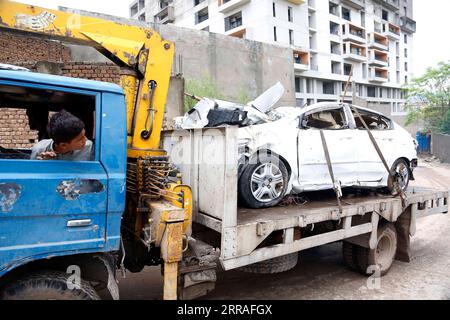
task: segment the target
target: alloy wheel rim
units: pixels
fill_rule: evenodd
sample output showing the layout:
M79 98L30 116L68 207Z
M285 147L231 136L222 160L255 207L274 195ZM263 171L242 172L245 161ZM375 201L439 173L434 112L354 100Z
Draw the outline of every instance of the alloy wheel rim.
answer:
M397 180L400 188L404 191L409 181L409 174L408 169L404 163L399 163L396 168L396 170L395 170L398 175L398 179Z
M266 163L257 167L253 172L251 179L251 190L253 197L257 200L261 202L269 202L278 198L282 193L284 189L284 181L282 173L278 166L272 163Z

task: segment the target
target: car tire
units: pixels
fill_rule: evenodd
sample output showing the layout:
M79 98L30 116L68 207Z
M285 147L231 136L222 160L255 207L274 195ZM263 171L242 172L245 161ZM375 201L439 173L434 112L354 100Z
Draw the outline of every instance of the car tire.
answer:
M401 190L404 192L408 189L409 182L411 179L411 175L410 171L409 166L406 160L402 159L397 159L392 166L391 172L392 171L393 171L397 173L397 181L400 186ZM395 196L399 194L400 193L397 189L394 182L395 177L393 177L390 175L388 179L388 189L391 194Z
M238 183L238 193L240 202L247 207L256 209L273 207L279 203L285 196L289 179L289 175L285 163L278 157L271 154L258 154L253 163L247 164L244 168Z
M69 277L72 275L63 272L53 271L42 271L15 281L11 284L7 285L5 289L0 292L0 300L100 300L100 297L89 283L81 279L79 288L69 289L68 285Z

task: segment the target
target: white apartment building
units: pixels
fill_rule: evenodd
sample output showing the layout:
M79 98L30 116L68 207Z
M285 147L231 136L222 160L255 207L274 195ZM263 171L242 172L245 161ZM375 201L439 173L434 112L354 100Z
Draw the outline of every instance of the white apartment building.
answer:
M295 89L298 106L325 101L336 101L342 97L346 81L353 65L353 79L355 83L355 95L370 102L390 103L392 115L402 115L404 102L400 88L411 79L413 36L416 30L416 23L412 18L412 0L137 0L130 5L130 17L150 22L163 23L171 23L178 26L228 35L293 48L293 66L295 73ZM346 95L346 100L351 101L353 93L351 88Z

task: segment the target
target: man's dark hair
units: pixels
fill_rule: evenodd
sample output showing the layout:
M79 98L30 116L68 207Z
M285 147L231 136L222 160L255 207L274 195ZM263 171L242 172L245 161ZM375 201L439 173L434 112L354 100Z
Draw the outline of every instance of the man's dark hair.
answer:
M85 127L83 121L73 115L65 110L62 110L51 117L47 127L48 134L51 139L56 143L68 143L79 135Z

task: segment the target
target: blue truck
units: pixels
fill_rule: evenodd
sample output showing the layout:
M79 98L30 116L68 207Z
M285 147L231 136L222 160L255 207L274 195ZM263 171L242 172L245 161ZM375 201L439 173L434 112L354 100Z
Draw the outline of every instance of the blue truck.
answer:
M0 95L1 107L27 108L28 113L41 117L64 108L82 116L87 124L87 135L95 144L95 156L93 161L49 161L29 160L30 150L9 149L1 148L0 153L0 274L3 283L9 278L17 278L40 268L39 264L43 261L55 270L61 270L64 275L70 265L88 265L91 269L99 266L105 269L104 276L115 270L115 259L110 253L118 250L120 246L121 220L125 207L125 193L127 153L126 113L123 88L113 84L27 72L1 70L0 75ZM58 275L57 279L62 279L60 273L53 271L44 277L51 282L51 275Z

